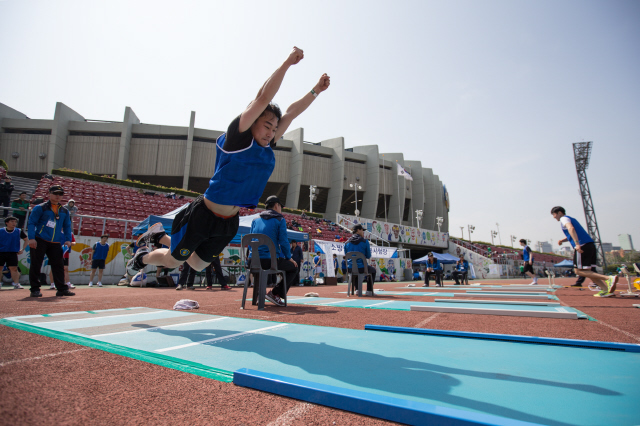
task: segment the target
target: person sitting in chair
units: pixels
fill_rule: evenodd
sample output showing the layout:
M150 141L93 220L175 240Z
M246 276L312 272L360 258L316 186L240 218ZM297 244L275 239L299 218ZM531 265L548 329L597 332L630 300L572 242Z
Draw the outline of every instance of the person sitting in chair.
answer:
M426 269L424 274L425 278L425 283L423 287L429 287L429 280L431 275L435 275L436 286L442 286L442 274L443 270L442 266L438 260L434 255L432 251L428 255L428 259L426 265Z
M352 230L353 234L346 243L344 249L346 254L347 253L354 251L362 253L366 259L370 259L371 255L370 244L368 240L364 239L364 229L361 224L356 224ZM370 265L363 265L361 260L358 258L357 263L359 273L364 273L365 269L365 266L367 267L367 289L365 295L368 296L373 296L373 281L372 277L375 276L376 269L370 266ZM351 272L353 267L352 263L352 259L348 259L348 271ZM352 274L352 282L357 285L357 277Z
M462 280L462 284L465 284L465 280L467 277L469 269L469 262L464 259L464 255L461 254L457 263L455 269L452 274L456 285L460 285L460 280Z

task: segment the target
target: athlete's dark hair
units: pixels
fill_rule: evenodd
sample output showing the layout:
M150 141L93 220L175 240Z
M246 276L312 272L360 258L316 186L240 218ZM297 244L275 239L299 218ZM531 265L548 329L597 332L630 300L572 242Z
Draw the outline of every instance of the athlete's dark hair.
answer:
M260 116L260 117L264 116L268 113L270 113L276 116L279 122L281 120L282 114L281 110L278 105L274 103L270 103Z
M524 243L525 245L527 244L527 240L525 239L520 239L519 241L520 243Z
M564 208L560 206L556 206L552 208L551 211L552 214L560 212L564 215L566 215L566 212Z
M9 221L13 220L17 221L19 220L15 217L13 216L9 216L4 219L5 226Z

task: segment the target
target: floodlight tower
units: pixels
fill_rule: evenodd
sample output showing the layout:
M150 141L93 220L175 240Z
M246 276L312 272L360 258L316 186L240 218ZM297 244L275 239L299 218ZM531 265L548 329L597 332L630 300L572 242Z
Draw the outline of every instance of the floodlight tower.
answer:
M573 143L574 157L579 184L588 232L594 241L597 250L598 258L598 264L606 269L606 262L602 246L594 208L587 179L586 173L589 163L591 153L592 141L586 142Z

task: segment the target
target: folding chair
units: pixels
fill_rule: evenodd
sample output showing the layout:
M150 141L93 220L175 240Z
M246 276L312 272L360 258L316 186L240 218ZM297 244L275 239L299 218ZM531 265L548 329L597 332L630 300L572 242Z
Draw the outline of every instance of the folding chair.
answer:
M247 234L242 237L241 244L241 253L244 258L246 253L245 247L251 247L252 254L248 268L249 273L254 275L254 283L252 301L252 305L258 304L258 310L264 310L267 284L269 276L277 274L283 274L283 283L286 289L286 272L277 269L277 262L275 246L272 240L267 236L263 234ZM260 246L266 246L269 251L271 259L271 268L267 270L262 269L258 250ZM242 304L242 309L244 309L249 282L248 275L244 285ZM285 308L287 305L286 290L283 299ZM247 261L244 259L244 265L247 266Z
M345 254L344 258L347 262L347 265L349 260L353 261L350 273L351 274L348 280L348 289L347 296L350 297L352 293L352 282L354 277L357 278L358 286L358 297L362 297L362 288L363 282L366 276L370 275L367 268L368 264L366 259L364 255L360 252L351 251ZM364 267L363 273L359 272L357 260L360 259ZM350 268L347 266L347 271Z

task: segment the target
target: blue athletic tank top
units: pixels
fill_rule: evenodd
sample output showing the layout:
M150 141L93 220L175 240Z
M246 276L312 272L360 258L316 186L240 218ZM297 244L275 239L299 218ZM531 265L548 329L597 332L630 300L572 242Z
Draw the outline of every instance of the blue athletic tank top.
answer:
M95 252L93 256L94 261L95 260L106 260L108 255L109 249L109 244L102 245L100 242L96 242L94 246Z
M594 242L590 236L580 224L578 221L571 217L565 215L569 220L570 218L571 223L575 230L578 237L579 243L581 246L585 244ZM571 246L575 248L575 243L569 232L561 225L562 229L569 242L570 242Z
M227 134L223 134L216 140L216 154L215 171L208 188L204 194L205 198L217 204L251 208L256 207L275 166L275 156L271 146L262 147L254 139L248 148L239 151L229 152L222 150Z
M530 248L528 245L523 248L523 260L525 261L529 261L529 260L533 261L533 257L530 250ZM530 259L530 255L531 253L531 257Z
M14 252L16 253L20 251L20 234L21 230L18 228L14 228L13 232L9 232L4 228L0 228L0 252Z

